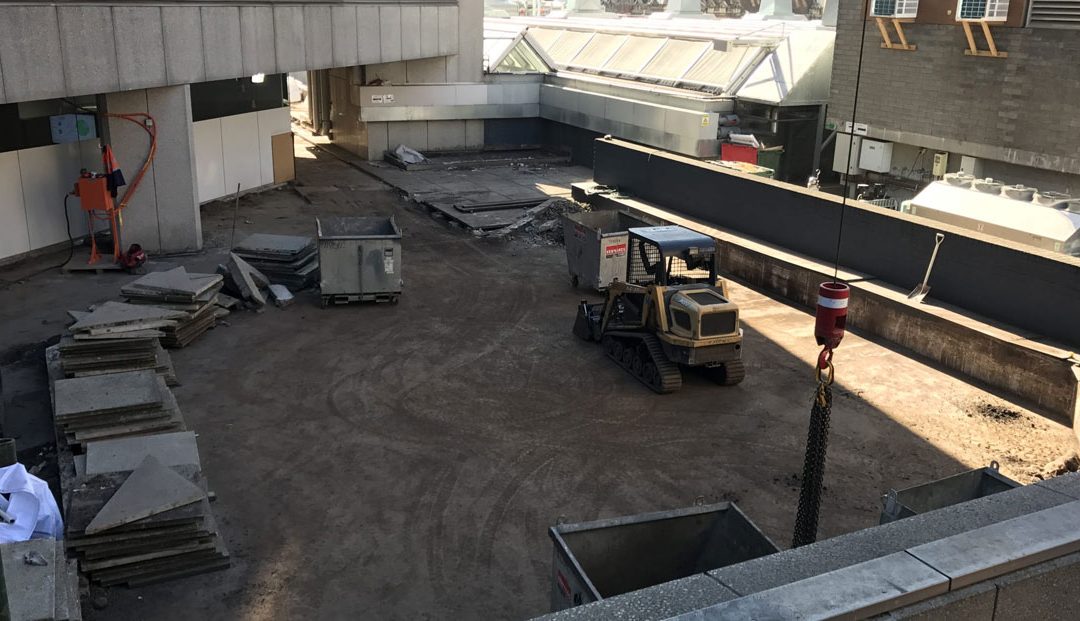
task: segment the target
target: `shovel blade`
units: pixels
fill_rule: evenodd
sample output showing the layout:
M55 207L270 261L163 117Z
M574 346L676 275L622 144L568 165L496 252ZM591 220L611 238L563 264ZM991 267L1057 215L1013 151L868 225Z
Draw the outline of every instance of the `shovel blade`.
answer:
M929 293L931 288L925 284L920 284L907 295L908 299L918 302L922 302Z

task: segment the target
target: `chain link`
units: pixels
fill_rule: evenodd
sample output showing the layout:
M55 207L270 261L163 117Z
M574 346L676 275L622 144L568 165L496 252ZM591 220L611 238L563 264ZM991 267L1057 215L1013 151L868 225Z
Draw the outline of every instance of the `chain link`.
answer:
M830 420L832 401L831 385L833 378L833 368L830 361L827 375L823 378L820 367L818 371L818 387L811 412L800 494L792 547L798 547L816 541Z

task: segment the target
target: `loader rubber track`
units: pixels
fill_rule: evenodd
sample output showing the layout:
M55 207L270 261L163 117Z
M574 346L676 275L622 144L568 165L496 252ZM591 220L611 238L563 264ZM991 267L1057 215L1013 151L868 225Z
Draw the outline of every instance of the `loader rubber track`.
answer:
M741 359L728 362L718 366L707 368L706 372L710 379L719 385L728 386L736 385L742 382L745 377L745 366Z
M603 336L601 344L606 355L655 392L665 394L681 389L682 377L679 365L668 360L659 341L654 335L635 332L609 332Z

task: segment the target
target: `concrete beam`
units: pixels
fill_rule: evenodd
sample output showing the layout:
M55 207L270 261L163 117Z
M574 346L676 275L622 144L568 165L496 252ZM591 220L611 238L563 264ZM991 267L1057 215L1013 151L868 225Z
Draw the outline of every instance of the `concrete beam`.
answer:
M207 80L217 80L243 76L243 62L241 28L239 6L203 6L201 10L201 20L206 76Z
M59 97L66 94L66 89L56 8L52 6L2 6L0 10L0 63L3 75L5 100L14 102Z
M115 31L121 35L116 37L117 66L119 74L119 90L130 90L156 86L166 74L164 34L160 7L138 6L113 6L112 11Z

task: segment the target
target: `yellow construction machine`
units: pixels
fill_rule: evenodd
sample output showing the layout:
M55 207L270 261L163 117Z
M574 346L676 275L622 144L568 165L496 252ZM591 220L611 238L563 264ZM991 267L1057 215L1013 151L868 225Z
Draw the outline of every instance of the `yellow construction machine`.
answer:
M629 228L626 280L611 282L605 302L592 304L581 302L573 332L583 339L600 342L606 355L656 392L669 393L679 389L682 383L681 366L699 367L720 385L735 385L743 380L745 372L741 356L742 335L738 306L729 300L725 282L717 276L715 239L678 226Z

